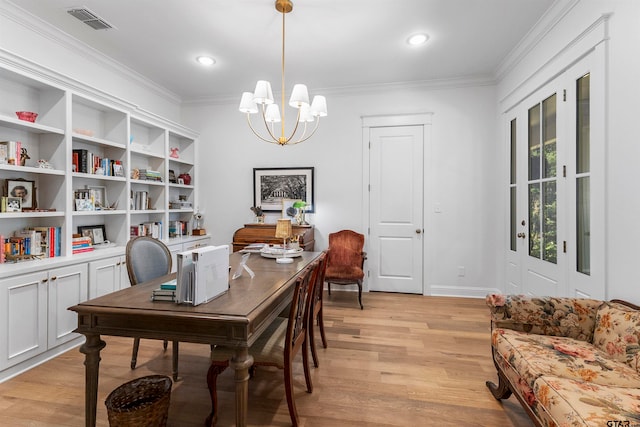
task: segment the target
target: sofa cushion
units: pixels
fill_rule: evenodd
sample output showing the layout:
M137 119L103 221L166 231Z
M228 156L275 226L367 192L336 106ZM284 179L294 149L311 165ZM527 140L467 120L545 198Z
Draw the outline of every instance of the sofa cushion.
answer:
M591 342L594 328L597 308L602 304L601 300L575 298L547 297L531 297L523 295L513 295L491 294L486 296L486 302L490 309L492 320L496 326L536 334L562 336L574 338Z
M631 426L640 424L640 389L634 388L623 388L611 386L605 386L577 380L544 375L536 380L533 388L537 401L537 413L546 425L573 427L582 426L598 427L607 426ZM617 420L621 423L613 423Z
M521 376L532 388L537 378L543 375L547 375L587 381L602 385L611 385L623 387L640 387L640 374L626 364L610 359L607 354L584 341L569 338L532 334L506 329L495 329L492 334L492 342L494 347L499 353Z
M596 324L593 341L594 346L607 353L610 358L626 363L640 373L639 350L640 352L640 312L624 305L610 302L605 302L598 308L596 316Z

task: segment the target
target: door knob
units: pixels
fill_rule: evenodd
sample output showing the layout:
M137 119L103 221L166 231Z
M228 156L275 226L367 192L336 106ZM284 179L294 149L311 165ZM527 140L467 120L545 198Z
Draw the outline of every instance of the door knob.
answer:
M520 238L524 239L526 236L527 235L523 232L521 232L517 234L517 237Z
M419 234L421 234L421 229L416 229L416 233Z

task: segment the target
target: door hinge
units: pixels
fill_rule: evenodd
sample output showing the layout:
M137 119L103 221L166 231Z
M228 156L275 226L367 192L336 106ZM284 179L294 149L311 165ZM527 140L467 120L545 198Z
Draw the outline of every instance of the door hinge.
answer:
M566 165L563 165L563 177L565 177L566 179L567 174L566 169L567 169Z
M371 186L372 185L368 184L368 189L369 193L371 190Z
M367 231L367 235L370 235L370 227L368 227Z
M567 242L565 241L563 241L563 253L566 253L567 251Z
M563 89L563 102L566 102L566 89Z

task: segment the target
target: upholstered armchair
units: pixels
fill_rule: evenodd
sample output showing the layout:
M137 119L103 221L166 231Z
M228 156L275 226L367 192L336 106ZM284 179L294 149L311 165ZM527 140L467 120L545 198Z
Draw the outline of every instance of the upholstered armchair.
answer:
M337 232L329 234L329 247L327 253L327 265L325 275L325 281L327 282L329 296L331 293L331 284L347 285L354 284L358 286L358 298L361 309L363 309L362 298L362 284L364 276L364 272L363 268L366 257L366 252L364 252L364 235L350 230L342 230Z

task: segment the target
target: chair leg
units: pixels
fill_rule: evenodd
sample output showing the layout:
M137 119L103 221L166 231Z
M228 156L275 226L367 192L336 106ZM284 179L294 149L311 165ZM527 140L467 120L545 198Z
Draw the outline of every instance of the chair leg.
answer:
M168 342L169 341L165 340L163 342L163 350L166 351L168 347Z
M291 362L285 361L284 373L285 379L285 390L287 402L291 420L293 427L298 427L299 424L297 412L294 399L293 386L293 376Z
M177 382L178 376L178 366L179 346L179 342L177 341L173 341L172 344L172 356L173 380Z
M218 401L217 396L217 378L229 365L229 360L222 362L212 362L209 368L207 375L207 385L210 392L210 396L211 400L212 408L211 412L207 418L205 422L205 426L214 426L217 421L218 408L217 405Z
M303 359L303 365L308 394L313 392L313 386L311 377L310 372L309 364L308 347L308 343L304 342L301 348ZM308 335L305 335L305 341L308 339Z
M316 368L319 367L319 363L316 350L315 341L314 325L313 316L311 316L311 322L309 322L309 327L308 331L309 335L309 347L311 348L311 352L313 361Z
M362 281L360 280L359 279L357 283L358 287L358 297L361 310L363 309L362 298Z
M132 356L130 365L131 369L135 369L137 362L137 356L139 348L140 338L134 338L132 353Z
M328 295L331 295L331 283L329 282L327 282L328 291Z
M324 349L325 348L329 347L328 346L325 334L323 318L323 310L322 305L317 315L317 321L321 333L321 337Z

